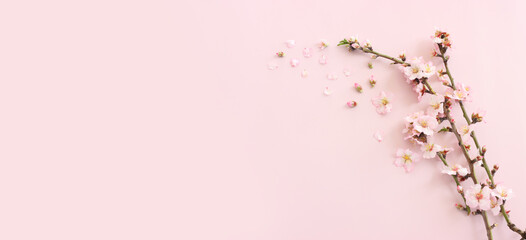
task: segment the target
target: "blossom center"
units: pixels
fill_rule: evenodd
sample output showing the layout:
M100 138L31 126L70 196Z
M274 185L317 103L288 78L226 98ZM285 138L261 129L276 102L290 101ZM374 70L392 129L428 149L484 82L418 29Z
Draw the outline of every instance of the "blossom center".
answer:
M404 163L411 162L412 162L411 157L410 155L406 154L404 154L402 158L404 159Z
M481 200L483 198L483 194L479 192L479 194L478 192L475 196L477 200Z

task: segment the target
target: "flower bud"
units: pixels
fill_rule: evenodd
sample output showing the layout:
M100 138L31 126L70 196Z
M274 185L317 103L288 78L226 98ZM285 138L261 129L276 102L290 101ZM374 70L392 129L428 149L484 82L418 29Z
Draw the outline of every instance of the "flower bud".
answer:
M462 194L463 192L463 187L459 185L458 184L457 189L458 193Z
M498 170L499 169L499 165L497 164L496 163L493 167L494 170Z
M356 84L355 82L354 87L356 90L357 91L361 93L363 92L363 89L361 85L357 83Z
M349 101L348 103L347 101L347 105L349 108L353 108L357 106L357 102L355 101Z
M405 52L402 52L399 56L399 57L402 61L406 61L406 57Z
M275 54L279 57L284 57L285 55L285 53L281 51L279 52L278 52Z
M368 63L368 68L371 69L373 69L373 66L371 62Z
M481 150L482 151L482 155L484 155L486 152L487 151L486 146L483 146Z
M376 83L376 82L373 75L371 75L370 79L369 77L369 82L371 86L371 87L375 87Z

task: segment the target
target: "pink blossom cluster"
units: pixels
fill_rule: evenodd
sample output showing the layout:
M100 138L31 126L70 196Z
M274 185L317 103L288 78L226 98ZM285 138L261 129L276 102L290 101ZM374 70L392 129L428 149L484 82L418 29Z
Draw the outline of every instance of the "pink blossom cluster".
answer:
M404 139L411 143L411 147L398 149L394 161L395 166L404 168L405 172L411 172L421 159L440 159L442 167L441 173L449 175L454 179L457 191L462 197L464 204L455 204L460 209L465 210L469 214L474 213L483 216L488 239L492 239L491 229L496 225L489 225L486 210L494 215L503 214L509 228L520 235L522 239L526 239L526 232L516 227L509 219L508 212L504 205L513 195L513 191L494 181L494 175L499 168L496 164L493 169L489 168L485 157L486 147L480 146L474 131L475 124L485 122L485 112L481 110L474 112L470 116L463 103L471 101L471 88L463 83L454 81L448 66L449 56L447 52L451 47L449 33L437 29L432 37L434 48L432 56L440 59L444 68L436 66L430 61L425 61L423 57L416 57L408 59L404 52L396 58L376 52L368 41L361 43L357 38L353 37L340 41L339 45L347 46L350 51L361 51L365 53L372 54L372 58L383 58L391 61L399 67L407 82L417 94L418 102L428 98L429 102L424 109L411 114L404 119L405 126L403 130ZM438 143L437 134L453 133L456 141L453 145L457 145L461 152L461 156L467 167L455 162L450 153L454 149ZM378 97L371 101L377 108L377 113L384 114L390 111L390 100L383 91ZM466 124L458 123L452 116L452 112L461 110ZM482 184L476 176L477 168L484 168L487 178ZM433 90L434 79L438 79L443 88L439 90ZM371 85L374 85L374 78L371 76ZM370 61L369 68L373 68ZM423 98L426 94L430 97Z

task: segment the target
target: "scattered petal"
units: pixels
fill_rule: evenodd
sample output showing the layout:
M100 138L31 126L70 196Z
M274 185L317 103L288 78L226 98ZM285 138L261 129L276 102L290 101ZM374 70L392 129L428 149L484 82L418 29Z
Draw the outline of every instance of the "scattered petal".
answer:
M328 96L332 94L333 93L332 90L331 90L327 87L326 87L323 92L324 94L324 95Z
M327 64L327 57L325 55L321 55L320 60L319 58L319 63L323 65Z
M303 51L303 56L306 58L310 58L312 56L311 49L309 48L304 48Z
M299 60L297 59L291 59L290 62L291 67L295 67L299 65Z
M374 134L373 136L375 140L376 139L378 142L382 142L383 140L383 138L381 133L378 129Z
M339 77L335 74L327 74L327 79L332 80L337 80L338 78Z
M349 69L345 69L344 68L343 73L345 77L350 77L351 75L351 73Z
M296 44L295 40L287 40L285 43L288 48L293 48Z
M324 39L322 39L320 43L320 49L322 50L328 47L328 43L327 43L328 41Z
M267 65L267 68L270 70L274 70L278 68L278 67L277 63L273 62L269 62Z
M304 78L308 77L308 71L304 69L303 70L301 73L301 77Z

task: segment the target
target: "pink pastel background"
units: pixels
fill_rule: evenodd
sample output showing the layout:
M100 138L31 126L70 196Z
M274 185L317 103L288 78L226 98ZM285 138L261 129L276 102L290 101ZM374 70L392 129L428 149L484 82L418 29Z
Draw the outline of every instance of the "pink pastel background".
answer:
M0 2L0 200L0 240L43 239L61 240L82 239L272 240L415 239L485 239L481 217L467 217L452 206L460 200L449 177L439 174L438 161L421 161L409 176L391 164L395 149L409 146L401 140L402 117L420 108L396 68L381 60L374 61L374 70L366 67L369 58L361 54L351 54L335 46L340 39L354 35L371 40L375 48L394 55L405 49L409 56L424 55L428 60L431 49L429 37L438 26L452 33L451 68L456 79L472 86L476 101L466 105L470 112L482 107L488 111L487 124L478 131L479 138L488 148L488 160L502 165L496 179L515 189L516 197L507 204L514 222L526 228L526 121L525 104L526 4L522 1L310 1L235 1L117 1L30 1L21 0ZM382 89L394 93L394 111L383 118L376 113L368 100ZM317 64L318 50L310 60L300 56L302 47L312 47L323 37L332 44L326 51L329 63L325 66ZM499 226L494 230L495 239L520 239L506 228L503 219L491 217ZM300 67L294 69L287 65L288 58L278 60L273 54L280 49L301 59ZM365 80L373 73L379 82L375 89L368 89ZM353 82L361 82L366 91L361 96L350 89ZM378 129L384 132L384 142L376 143L371 135ZM344 105L349 99L356 99L360 106L351 110ZM331 86L336 92L330 97L322 96L324 86ZM268 61L276 61L281 67L274 71L266 70ZM296 48L286 49L283 42L288 39L296 39ZM324 75L332 72L339 74L340 80L328 81ZM352 70L352 77L346 80L341 72L344 67ZM311 75L303 80L298 73L306 68Z

